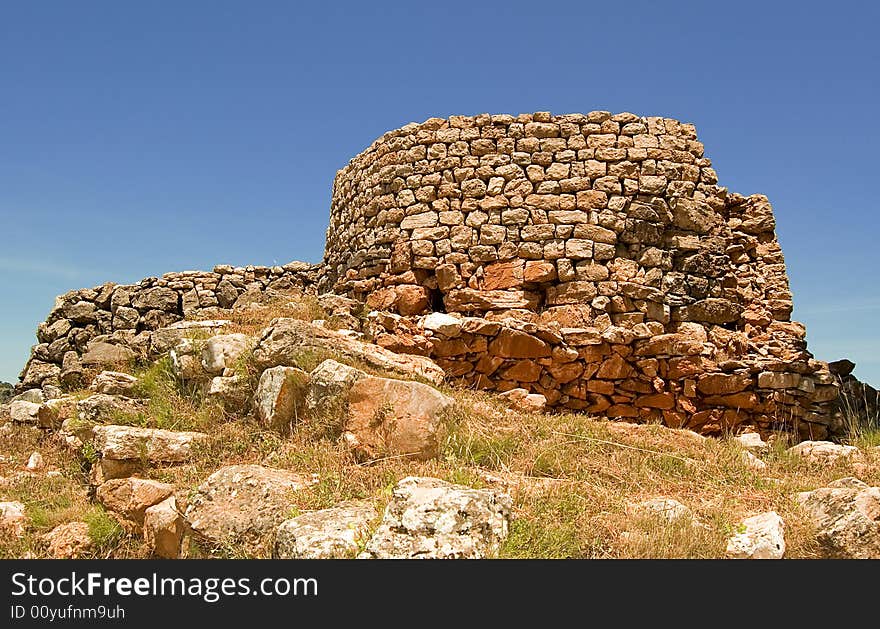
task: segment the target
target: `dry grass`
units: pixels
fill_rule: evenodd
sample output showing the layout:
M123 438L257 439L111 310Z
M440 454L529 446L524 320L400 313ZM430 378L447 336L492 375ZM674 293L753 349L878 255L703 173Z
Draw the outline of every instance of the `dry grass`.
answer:
M232 413L179 386L164 360L141 372L141 394L152 399L145 413L113 419L153 427L202 430L210 434L185 465L151 467L143 475L175 484L181 509L204 478L223 465L257 463L317 476L316 484L295 494L290 516L353 499L372 500L381 513L390 498L392 487L405 475L433 476L474 487L490 487L510 492L515 503L510 534L499 555L506 558L723 558L727 539L743 518L773 509L786 521L787 557L809 558L819 556L811 528L800 514L795 498L796 492L817 488L843 476L856 475L871 485L880 485L880 453L868 454L868 465L856 471L848 462L829 467L813 467L787 454L784 439L761 455L768 468L757 472L743 462L741 446L731 439L704 439L689 432L652 425L633 426L574 414L534 414L508 410L499 398L489 394L443 386L444 391L458 400L448 422L440 458L426 463L397 457L359 464L339 442L336 427L342 408L332 408L295 426L272 431L260 426L249 411ZM87 478L89 462L66 451L53 436L31 428L15 426L6 433L0 465L0 499L24 501L31 524L23 540L0 540L0 557L45 556L47 547L40 537L58 523L79 519L89 521L96 545L95 556L140 557L146 553L139 540L116 529L112 520L89 500ZM309 320L321 315L316 301L303 300L232 312L233 330L255 334L276 316L294 316ZM689 507L700 524L668 523L657 518L633 515L629 505L659 496L675 499ZM34 449L62 471L62 477L53 479L17 474ZM306 369L334 355L302 356ZM245 359L239 368L255 386L253 369ZM193 543L189 556L203 556L207 552ZM227 548L222 556L241 556L239 549Z

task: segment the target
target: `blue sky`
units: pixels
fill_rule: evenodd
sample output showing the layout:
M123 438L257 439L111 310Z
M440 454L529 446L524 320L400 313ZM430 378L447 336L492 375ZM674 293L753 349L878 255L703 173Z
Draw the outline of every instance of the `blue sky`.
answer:
M333 175L384 131L412 122L450 114L613 111L667 116L694 123L724 186L739 193L766 193L774 206L795 297L795 318L807 324L809 347L821 359L852 358L859 377L880 385L880 310L876 149L880 95L876 3L744 2L731 3L565 2L326 3L197 1L83 2L8 2L0 4L0 366L0 380L14 381L34 340L34 329L62 291L109 281L128 282L174 270L211 268L215 263L268 264L321 259Z

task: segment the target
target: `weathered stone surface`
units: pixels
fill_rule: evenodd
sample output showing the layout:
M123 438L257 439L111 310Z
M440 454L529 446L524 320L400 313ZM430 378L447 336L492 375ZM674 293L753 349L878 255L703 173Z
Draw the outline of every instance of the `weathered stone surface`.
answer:
M172 495L174 489L172 485L151 480L138 478L121 478L108 480L97 488L96 497L107 509L116 513L126 520L134 523L139 529L143 524L146 509L165 500Z
M129 363L136 358L135 352L126 346L100 341L89 342L86 352L82 355L81 359L82 365L113 366L124 365Z
M462 325L461 319L442 313L431 313L424 318L421 324L424 329L449 338L455 338L460 334Z
M633 515L644 517L656 517L669 524L682 521L694 523L694 516L692 510L678 501L668 498L655 498L629 505L628 511Z
M20 537L24 535L25 530L27 523L27 518L25 514L25 505L17 501L0 501L0 533L16 537Z
M22 423L33 424L37 423L41 404L20 400L9 403L9 412L10 418L13 422Z
M857 463L862 461L864 457L860 450L856 447L824 441L803 441L787 451L792 454L801 457L808 463L819 465L832 465L842 460Z
M88 554L93 549L93 543L89 534L89 528L87 522L75 521L58 525L45 535L45 539L48 543L48 553L50 557L57 559L76 559Z
M277 366L266 370L261 375L254 398L257 417L264 425L277 428L297 423L306 411L306 404L305 400L308 390L309 374L296 367Z
M504 310L520 308L533 309L537 307L539 299L538 295L530 291L516 290L487 290L463 289L450 290L445 300L446 309L450 312L482 312L494 310Z
M763 451L769 449L769 445L763 441L760 434L756 432L746 432L738 434L734 439L744 448L748 450Z
M137 377L121 372L107 371L103 371L94 379L89 387L93 392L109 395L131 396L138 382Z
M267 551L271 545L275 530L280 523L285 520L296 503L296 493L309 486L309 479L303 475L284 470L255 465L234 465L221 468L208 477L197 489L185 511L185 518L194 533L208 542L220 545L235 544L249 551Z
M547 406L547 399L543 394L529 393L528 390L521 388L516 388L509 391L502 393L501 397L508 401L511 407L518 410L529 412L543 412Z
M222 374L225 369L234 369L239 361L255 346L256 342L253 338L241 333L214 336L206 341L201 352L201 361L204 371L209 374L216 375Z
M784 536L785 525L781 517L776 512L770 511L746 519L741 523L742 531L737 533L729 539L726 552L730 558L741 559L783 559L786 547Z
M160 429L154 429L130 426L108 425L99 425L93 427L94 445L104 459L119 460L144 460L152 462L178 463L187 461L191 457L193 448L196 443L207 438L206 434L198 432L179 432Z
M378 517L378 513L373 505L364 501L343 502L328 509L307 513L285 521L279 526L276 533L274 557L282 559L322 559L345 558L354 556L362 543L369 534L369 527L372 521Z
M488 490L477 490L443 481L435 478L407 477L397 484L380 526L368 543L362 557L373 558L427 559L432 558L465 558L476 559L494 556L509 532L511 501L509 495Z
M102 394L98 393L85 398L79 401L76 406L78 418L85 421L96 422L111 421L115 418L125 415L135 415L143 411L145 407L144 401L120 396Z
M251 392L249 380L245 375L234 375L230 376L215 376L207 384L205 395L206 400L218 402L227 410L240 411L246 409Z
M871 487L859 480L851 477L837 480L829 486L812 491L799 493L797 498L807 516L816 529L817 538L827 556L837 558L880 559L880 487Z
M145 545L154 556L166 559L175 559L179 557L183 538L185 531L185 522L183 516L178 510L175 498L172 496L147 508L144 513L143 532Z
M504 358L537 358L550 356L550 346L544 341L527 333L509 328L503 328L496 337L489 345L489 353Z
M279 365L298 366L304 351L315 350L326 352L337 352L342 355L361 360L376 368L389 370L409 376L419 376L436 383L442 382L444 371L428 358L412 355L399 355L372 344L356 340L334 331L293 319L276 319L273 323L263 334L254 352L255 363L262 369Z
M326 360L311 373L306 405L313 414L327 408L338 409L341 421L340 429L347 444L361 457L370 458L389 456L410 455L420 459L427 459L437 455L444 413L452 407L454 400L425 384L414 382L375 377L332 360Z

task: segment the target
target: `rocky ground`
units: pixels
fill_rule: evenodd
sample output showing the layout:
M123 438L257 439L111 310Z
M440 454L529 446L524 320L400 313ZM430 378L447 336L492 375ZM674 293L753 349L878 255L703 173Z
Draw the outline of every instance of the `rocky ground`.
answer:
M53 386L25 392L0 407L0 557L140 557L579 558L880 557L880 439L876 432L862 431L849 444L811 441L794 444L786 434L727 434L715 439L654 424L637 425L574 413L546 412L543 396L516 389L500 395L452 387L436 364L423 356L398 354L368 341L375 318L343 298L303 298L218 311L211 322L186 322L155 331L151 343L166 350L151 364L107 363L64 391ZM434 314L422 326L428 331L461 324L453 316Z

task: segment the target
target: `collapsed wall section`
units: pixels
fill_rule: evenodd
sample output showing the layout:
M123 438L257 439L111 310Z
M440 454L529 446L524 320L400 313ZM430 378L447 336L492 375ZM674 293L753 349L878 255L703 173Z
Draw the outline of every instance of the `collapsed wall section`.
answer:
M237 267L217 265L212 272L192 271L166 274L161 277L146 278L137 284L123 285L108 283L94 288L75 290L58 297L47 319L37 327L37 342L20 376L19 389L37 388L47 385L64 385L78 382L83 370L93 364L122 363L147 353L151 332L187 318L197 317L201 313L263 300L288 293L313 291L320 271L320 266L294 262L283 266L267 267L259 266Z

